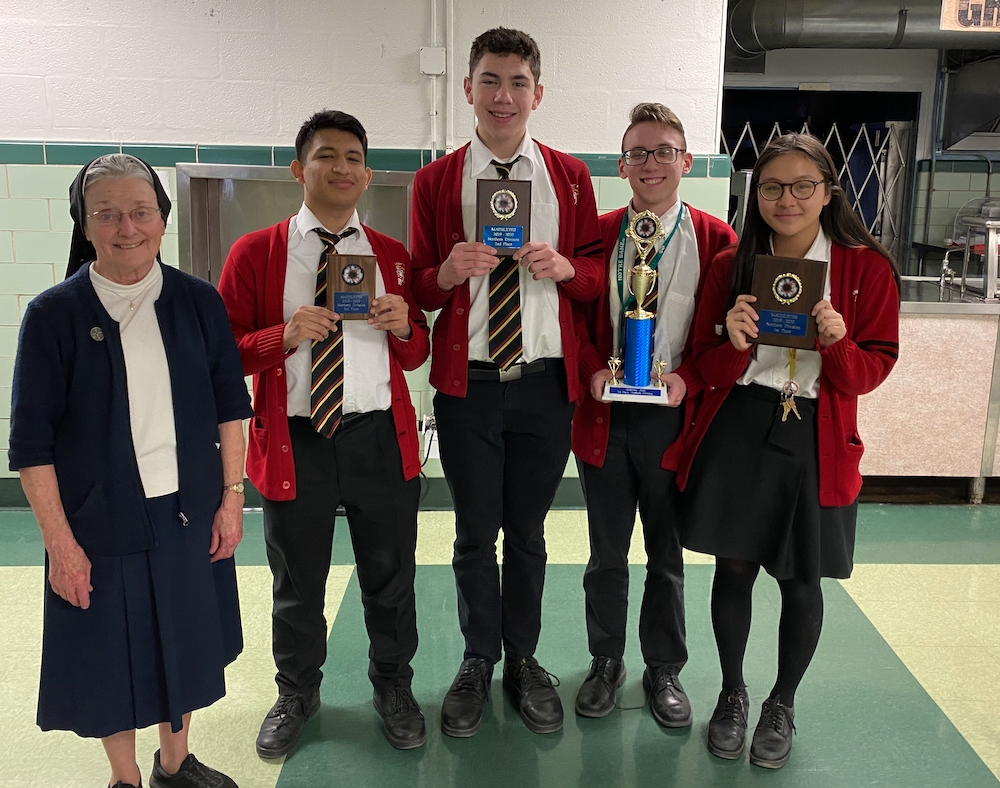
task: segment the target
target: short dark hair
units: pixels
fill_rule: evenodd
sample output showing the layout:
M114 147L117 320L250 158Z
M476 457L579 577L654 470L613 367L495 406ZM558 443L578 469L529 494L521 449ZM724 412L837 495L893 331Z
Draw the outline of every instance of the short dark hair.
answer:
M346 113L334 110L322 110L309 118L301 127L297 134L295 144L297 161L304 162L304 156L316 132L325 129L336 129L353 135L358 138L362 146L365 162L367 158L368 142L366 131L358 119Z
M541 63L541 56L537 43L526 33L516 30L502 27L498 27L484 32L473 41L470 54L469 71L470 79L477 65L484 55L488 53L500 55L516 55L528 64L536 85L540 83Z

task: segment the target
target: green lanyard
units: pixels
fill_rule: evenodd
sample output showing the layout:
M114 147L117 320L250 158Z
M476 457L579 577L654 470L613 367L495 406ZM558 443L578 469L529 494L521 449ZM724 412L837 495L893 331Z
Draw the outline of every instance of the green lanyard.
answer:
M626 237L625 232L628 225L628 211L626 208L620 230L617 248L617 279L621 305L623 314L628 306L625 297L626 292L624 280L624 272ZM684 214L684 206L682 202L675 223L660 249L649 264L652 269L656 270L659 262L677 229ZM629 298L635 299L630 293Z

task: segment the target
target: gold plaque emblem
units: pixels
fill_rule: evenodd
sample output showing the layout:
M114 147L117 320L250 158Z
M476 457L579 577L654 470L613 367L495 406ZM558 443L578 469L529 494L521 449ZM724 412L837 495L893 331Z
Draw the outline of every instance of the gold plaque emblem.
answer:
M493 213L498 219L506 221L512 218L516 214L518 205L517 199L513 191L506 189L502 189L495 192L490 201L490 206Z
M772 285L772 293L777 301L782 304L787 305L794 303L798 300L802 292L802 281L796 274L788 272L779 275L774 281Z

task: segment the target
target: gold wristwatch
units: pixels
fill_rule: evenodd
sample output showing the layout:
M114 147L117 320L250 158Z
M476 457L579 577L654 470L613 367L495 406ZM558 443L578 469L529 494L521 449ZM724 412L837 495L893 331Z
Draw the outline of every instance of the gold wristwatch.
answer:
M244 486L243 482L239 482L223 486L223 491L231 491L237 494L244 494Z

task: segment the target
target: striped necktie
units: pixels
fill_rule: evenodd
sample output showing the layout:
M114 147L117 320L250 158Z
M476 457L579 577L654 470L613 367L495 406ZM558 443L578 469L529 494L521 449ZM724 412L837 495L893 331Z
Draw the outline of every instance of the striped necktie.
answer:
M313 427L322 437L331 438L341 421L343 397L343 320L337 330L331 333L323 340L312 342L312 362L310 408L310 420ZM316 286L315 306L327 307L327 286L328 258L337 254L336 245L338 241L357 232L357 228L349 227L339 235L330 233L320 228L315 229L324 246L319 263Z
M503 370L509 369L522 355L521 315L519 285L519 263L512 257L500 257L498 265L489 273L489 293L488 350L490 358ZM491 161L500 180L508 180L514 165L522 156L518 156L513 161L506 163Z

